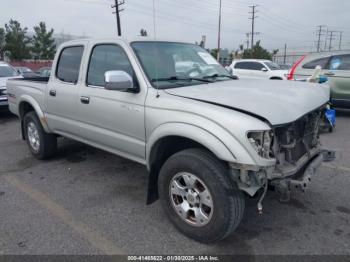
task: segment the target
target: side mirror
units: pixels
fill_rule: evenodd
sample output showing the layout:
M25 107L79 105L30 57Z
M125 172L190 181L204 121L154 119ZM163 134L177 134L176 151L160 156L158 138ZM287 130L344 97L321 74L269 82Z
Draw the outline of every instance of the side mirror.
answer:
M263 72L267 72L268 70L264 67L260 70Z
M104 76L105 78L105 89L110 90L125 91L129 90L133 90L135 89L132 78L129 74L124 71L107 71Z

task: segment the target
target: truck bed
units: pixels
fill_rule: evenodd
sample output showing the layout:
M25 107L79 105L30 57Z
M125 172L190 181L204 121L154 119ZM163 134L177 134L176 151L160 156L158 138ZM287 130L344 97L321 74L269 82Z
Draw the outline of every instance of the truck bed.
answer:
M34 77L36 78L31 78L11 79L7 81L8 100L9 104L9 108L12 113L19 115L19 110L18 104L26 97L30 97L34 99L38 103L40 108L44 109L44 104L45 92L49 78L47 77Z
M16 80L23 81L39 82L41 82L48 83L49 79L49 77L27 77L27 78L11 79L9 81L15 80L18 81Z

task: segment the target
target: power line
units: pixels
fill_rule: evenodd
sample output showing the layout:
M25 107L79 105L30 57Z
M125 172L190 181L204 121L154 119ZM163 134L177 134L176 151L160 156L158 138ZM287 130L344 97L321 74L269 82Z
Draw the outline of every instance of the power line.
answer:
M120 16L120 12L124 11L124 9L120 9L120 5L121 6L125 4L125 1L124 0L120 1L119 0L115 0L115 4L110 7L113 9L115 9L116 10L112 13L115 14L116 14L117 28L118 32L118 36L121 36L122 32L121 34L121 25Z

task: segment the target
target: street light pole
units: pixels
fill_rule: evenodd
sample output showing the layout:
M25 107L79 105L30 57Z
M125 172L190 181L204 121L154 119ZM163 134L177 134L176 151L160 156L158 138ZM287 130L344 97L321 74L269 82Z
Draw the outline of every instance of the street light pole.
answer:
M218 34L218 39L217 56L217 60L219 63L220 58L220 54L221 42L221 21L222 5L222 0L219 0L219 17Z

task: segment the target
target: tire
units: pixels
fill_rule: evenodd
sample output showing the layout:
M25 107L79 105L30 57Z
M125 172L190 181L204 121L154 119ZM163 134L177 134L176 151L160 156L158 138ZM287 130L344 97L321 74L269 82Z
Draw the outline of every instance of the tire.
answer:
M229 172L226 166L209 152L199 149L188 149L175 154L168 159L162 167L159 175L158 184L160 199L166 214L177 229L187 236L197 241L204 243L209 243L218 241L223 239L235 230L240 223L243 217L245 205L245 200L243 195L229 177ZM195 182L195 189L183 190L185 178ZM192 205L189 203L194 203L191 209L186 212L187 216L185 216L181 209L181 205ZM207 207L202 196L207 196L209 191L210 200ZM174 194L174 185L179 185L179 187L175 186L175 189L180 189L182 196ZM193 198L200 202L200 204L193 202ZM206 215L202 222L203 215L196 216L203 213ZM189 195L195 190L194 197ZM200 195L196 195L200 191ZM199 208L202 211L198 212ZM180 216L181 211L183 215Z
M46 133L43 128L35 112L28 112L24 117L23 123L24 125L24 132L26 140L30 150L34 157L40 160L47 159L51 157L56 153L57 145L57 139L55 135ZM33 139L34 136L34 141Z

